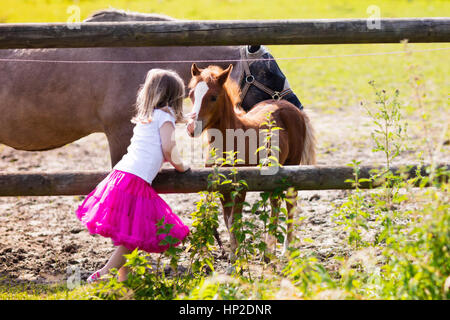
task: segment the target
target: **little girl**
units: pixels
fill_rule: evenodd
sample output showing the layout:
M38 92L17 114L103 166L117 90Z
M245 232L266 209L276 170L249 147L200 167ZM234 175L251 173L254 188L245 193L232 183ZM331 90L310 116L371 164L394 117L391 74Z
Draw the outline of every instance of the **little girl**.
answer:
M123 254L128 254L136 248L150 253L166 251L169 246L159 244L168 234L157 234L158 227L157 223L164 218L164 223L173 225L169 235L181 241L188 235L189 229L154 190L151 184L165 160L171 163L177 171L182 172L189 170L189 166L182 162L174 139L175 121L183 120L182 104L185 93L183 80L174 72L160 69L153 69L148 72L145 82L141 87L138 93L136 105L137 112L132 121L135 125L132 138L126 154L114 167L112 171L86 198L76 212L78 218L88 229L91 234L98 234L112 239L113 243L117 248L105 266L91 275L88 279L89 283L96 281L102 276L106 274L113 268L119 269L119 281L125 280L128 272L123 266L126 260Z

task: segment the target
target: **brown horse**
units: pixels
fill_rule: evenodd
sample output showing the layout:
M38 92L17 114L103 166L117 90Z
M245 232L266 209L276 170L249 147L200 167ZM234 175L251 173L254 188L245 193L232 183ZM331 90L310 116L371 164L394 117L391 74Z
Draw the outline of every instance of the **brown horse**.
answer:
M268 100L258 103L248 113L238 107L240 92L238 85L229 77L233 67L231 64L225 71L217 66L210 66L204 69L199 69L194 63L191 68L192 78L189 85L191 99L194 104L194 111L198 115L195 132L199 133L206 130L210 146L219 149L219 156L224 152L239 152L236 156L244 161L239 165L248 166L256 166L258 159L252 158L261 143L251 143L249 136L261 137L262 129L267 129L267 125L263 125L269 112L274 125L282 129L276 131L278 143L278 162L284 165L315 164L315 141L314 132L309 119L305 113L291 103L285 100ZM230 231L233 224L235 215L241 213L246 194L243 192L238 198L233 201L233 207L224 204L232 202L230 193L223 194L224 198L222 202L223 206L224 220L230 234L231 253L232 257L237 247L236 236ZM288 215L287 235L285 239L283 251L286 250L292 238L292 222L295 206L297 192L294 192L286 203ZM274 251L276 243L275 237L267 235L267 242L269 253ZM272 202L272 217L278 222L278 211L274 208L280 204ZM214 139L214 143L210 142Z
M108 140L112 167L120 160L128 147L132 133L133 126L130 120L133 115L137 92L149 69L157 67L176 71L187 84L189 80L191 63L185 61L214 60L235 61L232 77L236 79L242 78L241 82L244 86L243 67L239 59L246 59L251 76L267 87L278 92L290 87L287 80L279 68L275 60L256 61L260 58L273 58L267 50L260 46L253 46L251 51L238 46L177 47L166 47L38 49L0 50L0 144L4 144L19 150L35 151L53 149L64 145L95 132L104 132ZM82 23L113 21L176 21L171 17L155 14L147 14L109 10L103 10L91 16ZM247 109L254 104L269 98L268 94L252 85L243 99L242 108ZM302 106L293 92L283 97ZM132 62L157 61L159 63L125 63ZM80 63L84 61L101 61L97 63ZM216 63L225 67L229 63ZM112 64L107 61L125 62Z
M59 147L95 132L105 132L109 143L112 167L116 164L126 152L132 133L133 125L130 120L134 112L136 94L148 71L155 67L175 70L188 84L191 63L173 63L180 60L240 59L239 47L224 46L222 47L150 47L128 48L75 48L0 50L0 76L0 144L4 144L19 150L40 151ZM143 14L110 10L97 13L88 18L84 23L108 21L173 21L170 17L153 14ZM38 63L31 60L76 61L168 61L156 64L102 63ZM23 59L29 62L18 62Z

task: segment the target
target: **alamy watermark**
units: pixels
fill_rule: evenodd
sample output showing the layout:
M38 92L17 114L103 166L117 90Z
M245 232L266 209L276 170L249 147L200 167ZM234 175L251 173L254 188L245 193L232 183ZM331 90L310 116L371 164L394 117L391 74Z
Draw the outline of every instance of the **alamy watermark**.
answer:
M68 266L66 272L67 276L66 285L69 290L72 290L81 285L81 272L79 267L77 266Z
M371 5L367 8L366 13L370 15L368 19L367 20L367 28L370 30L377 29L377 30L381 29L381 10L379 6L375 5Z
M272 133L270 141L270 147L266 148L264 145L268 133L262 130L258 130L251 128L246 130L240 129L226 129L224 134L221 130L212 128L206 129L203 137L199 138L189 138L185 143L186 135L186 128L177 128L174 139L178 142L179 151L183 159L192 165L197 165L202 166L210 160L214 164L214 159L209 158L209 150L214 147L217 151L216 153L219 158L225 158L224 152L237 151L236 157L245 161L245 166L256 166L261 165L261 175L273 175L277 173L279 169L278 162L274 160L279 158L279 135L277 131ZM196 121L194 136L197 137L201 135L202 121Z
M77 5L72 5L67 7L66 13L70 15L69 16L66 22L69 29L74 30L72 29L77 29L77 30L81 29L81 8Z

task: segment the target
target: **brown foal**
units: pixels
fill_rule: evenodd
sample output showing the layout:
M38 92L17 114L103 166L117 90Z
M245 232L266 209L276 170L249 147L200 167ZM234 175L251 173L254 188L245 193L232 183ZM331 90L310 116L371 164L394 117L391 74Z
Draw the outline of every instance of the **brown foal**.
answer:
M237 106L240 94L238 85L229 76L233 65L224 70L216 66L210 66L204 69L199 69L194 63L191 68L192 78L189 85L190 90L190 97L194 105L194 111L197 115L196 126L201 126L201 130L194 130L198 133L206 131L208 136L209 146L217 148L219 157L225 152L238 152L237 157L243 160L239 165L244 166L258 166L259 157L254 154L261 143L252 143L251 136L261 141L263 129L267 129L266 123L268 112L275 126L281 128L276 131L278 144L278 162L283 165L308 165L315 164L315 140L313 128L307 115L292 104L285 100L268 100L258 103L247 113ZM231 255L233 258L237 245L237 239L231 230L234 220L234 216L241 213L246 194L243 192L233 201L230 193L224 193L222 202L223 208L224 220L230 234ZM295 209L297 195L297 191L288 193L286 204L288 214L287 235L284 243L283 252L285 252L292 238L293 217ZM273 254L276 246L276 239L268 234L266 238L268 251ZM272 202L272 217L278 222L278 215L280 203ZM225 204L232 202L234 206L225 206Z

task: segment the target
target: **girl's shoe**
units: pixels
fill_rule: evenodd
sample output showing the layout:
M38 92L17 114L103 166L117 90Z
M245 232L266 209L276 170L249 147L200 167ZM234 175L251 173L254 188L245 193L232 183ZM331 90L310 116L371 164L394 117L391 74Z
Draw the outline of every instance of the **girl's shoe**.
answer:
M100 280L101 276L99 272L100 271L96 271L96 272L90 275L87 280L87 283L91 284L96 282Z

